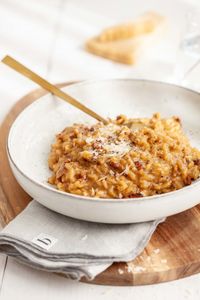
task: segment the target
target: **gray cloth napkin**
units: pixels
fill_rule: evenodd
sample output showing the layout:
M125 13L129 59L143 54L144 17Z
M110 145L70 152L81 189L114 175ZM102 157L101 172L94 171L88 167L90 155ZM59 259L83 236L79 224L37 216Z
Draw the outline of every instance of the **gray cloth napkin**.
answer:
M78 280L84 276L89 279L92 279L107 268L114 262L126 262L135 258L145 247L159 223L164 220L159 220L136 224L115 225L94 223L78 220L58 214L44 207L33 200L21 214L20 214L3 229L0 234L0 252L16 258L21 262L33 267L47 271L63 273L67 276Z

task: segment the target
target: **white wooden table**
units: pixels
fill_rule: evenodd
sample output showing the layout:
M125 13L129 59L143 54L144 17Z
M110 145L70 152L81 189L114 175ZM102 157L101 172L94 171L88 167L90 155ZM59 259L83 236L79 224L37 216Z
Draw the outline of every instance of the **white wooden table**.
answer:
M66 19L65 18L69 3L73 1L55 0L0 0L0 56L9 54L20 60L42 75L50 79L54 82L85 78L85 72L79 73L77 69L73 70L73 60L70 68L64 57L65 51L60 49L67 49L65 38L67 33L65 30ZM200 275L196 275L179 281L150 286L136 287L120 287L98 286L84 284L73 281L51 274L35 270L21 265L12 259L0 256L0 300L19 299L49 299L123 299L147 299L152 300L161 299L165 300L172 299L183 299L200 300ZM34 84L21 77L1 64L0 67L0 123L12 105L21 97L36 87ZM109 16L112 14L111 7L114 11L114 2L118 8L117 14L121 13L118 7L122 6L122 14L126 15L126 11L134 10L134 6L130 0L116 1L109 1L109 9L107 9L107 0L96 1L88 0L74 0L73 3L80 5L84 5L85 9L90 9ZM90 76L93 77L96 75L91 73Z

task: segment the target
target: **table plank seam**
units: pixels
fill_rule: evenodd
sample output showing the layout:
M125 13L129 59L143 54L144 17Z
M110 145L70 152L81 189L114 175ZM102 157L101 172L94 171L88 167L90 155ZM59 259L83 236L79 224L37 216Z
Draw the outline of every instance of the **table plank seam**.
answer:
M1 294L4 280L6 269L8 260L8 256L6 256L6 258L3 271L2 279L0 285L0 296L1 298Z
M52 40L52 45L51 47L52 51L50 51L49 56L47 60L47 77L50 74L53 66L54 51L56 47L57 41L57 37L61 27L61 14L63 13L64 9L63 9L65 4L65 0L60 0L60 3L58 7L57 17L52 34L53 35Z

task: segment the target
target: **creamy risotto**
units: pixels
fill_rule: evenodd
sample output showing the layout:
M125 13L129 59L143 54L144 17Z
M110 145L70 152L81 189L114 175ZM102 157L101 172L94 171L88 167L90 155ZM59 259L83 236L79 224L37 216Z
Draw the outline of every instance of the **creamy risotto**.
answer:
M48 179L49 183L55 185L59 190L79 195L104 198L131 198L149 196L168 192L176 190L190 184L200 176L200 151L191 146L188 139L183 132L180 119L177 117L162 119L157 112L151 118L129 119L125 116L121 115L114 120L109 120L108 124L105 125L99 122L91 126L80 124L76 124L66 128L56 136L56 140L51 149L48 162L49 166L52 171L52 176Z

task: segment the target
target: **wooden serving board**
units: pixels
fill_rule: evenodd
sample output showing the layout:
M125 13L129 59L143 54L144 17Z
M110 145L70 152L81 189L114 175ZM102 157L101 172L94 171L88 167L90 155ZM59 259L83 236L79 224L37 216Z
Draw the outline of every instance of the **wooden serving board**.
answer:
M169 217L164 223L160 224L144 251L133 261L129 263L115 263L105 271L95 278L91 283L95 284L114 285L138 285L151 284L178 279L184 277L200 272L200 204L198 206L179 214ZM9 128L19 113L28 105L43 95L45 95L47 92L41 89L32 92L21 99L17 103L8 114L0 128L0 222L4 226L23 210L31 200L30 196L26 194L16 181L10 169L6 153L6 144ZM61 87L66 86L68 83L58 85Z

